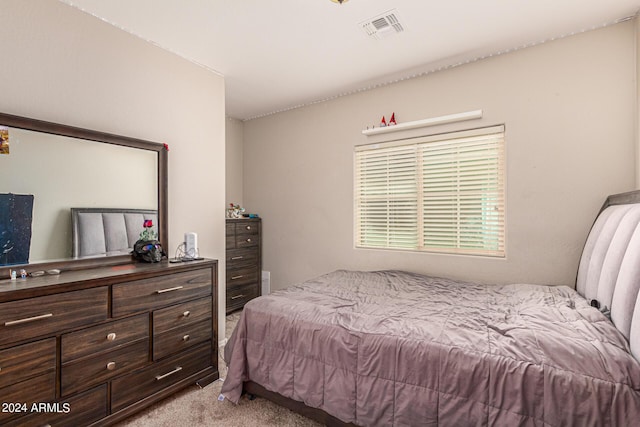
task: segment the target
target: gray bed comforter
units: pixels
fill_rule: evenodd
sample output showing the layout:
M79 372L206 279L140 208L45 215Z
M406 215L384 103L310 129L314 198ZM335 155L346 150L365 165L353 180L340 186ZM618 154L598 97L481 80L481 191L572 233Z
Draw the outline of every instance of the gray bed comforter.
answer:
M621 426L635 425L640 416L640 364L631 356L626 340L611 322L571 288L528 285L477 285L397 271L363 272L337 271L249 302L224 351L229 368L221 393L235 404L240 400L243 382L250 380L284 396L321 409L346 422L367 426L435 425L574 426L600 425Z

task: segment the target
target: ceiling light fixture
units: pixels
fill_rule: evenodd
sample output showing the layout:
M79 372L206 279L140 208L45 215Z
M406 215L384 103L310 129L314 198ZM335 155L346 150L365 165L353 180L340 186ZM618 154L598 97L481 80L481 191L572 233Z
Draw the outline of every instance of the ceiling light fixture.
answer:
M341 4L348 1L349 0L331 0L332 2Z

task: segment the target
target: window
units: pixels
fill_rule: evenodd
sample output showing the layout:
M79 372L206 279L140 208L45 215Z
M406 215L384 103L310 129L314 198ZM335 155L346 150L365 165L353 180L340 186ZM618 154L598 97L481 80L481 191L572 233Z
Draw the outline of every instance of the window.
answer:
M505 253L504 148L504 125L437 135L413 139L355 147L355 231L356 247L410 250L503 257Z

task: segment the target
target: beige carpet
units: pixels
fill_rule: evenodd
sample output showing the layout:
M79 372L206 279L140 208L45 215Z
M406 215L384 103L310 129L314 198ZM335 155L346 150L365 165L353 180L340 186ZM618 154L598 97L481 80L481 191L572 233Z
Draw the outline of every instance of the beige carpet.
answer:
M150 407L146 410L120 423L116 427L149 427L211 426L238 427L263 426L320 426L320 424L264 399L260 398L250 401L244 396L238 405L225 401L221 402L217 401L223 381L217 381L202 389L197 386L192 386ZM227 315L226 326L226 336L229 337L239 319L240 311ZM219 367L221 378L226 377L226 366L220 358Z

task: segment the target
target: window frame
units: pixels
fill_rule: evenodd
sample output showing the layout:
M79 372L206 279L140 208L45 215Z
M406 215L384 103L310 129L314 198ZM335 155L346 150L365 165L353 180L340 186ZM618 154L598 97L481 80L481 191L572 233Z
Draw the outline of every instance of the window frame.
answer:
M354 248L359 249L389 250L466 255L500 258L506 258L506 158L505 125L497 125L394 140L386 142L354 146ZM409 210L403 215L399 209L404 205L392 201L402 199L401 195L393 193L395 182L394 173L411 173L411 166L400 162L386 165L387 191L384 195L385 152L389 153L387 161L397 153L413 148L415 154L415 173L414 180L415 210ZM427 192L435 193L436 185L443 185L441 190L444 198L440 200L443 216L427 221L425 213L435 205L427 203ZM423 163L426 153L438 145L442 146L443 155L435 154L433 158L445 165L443 170L435 171L435 179L424 168L434 167L434 163ZM372 204L371 184L361 182L377 178L380 204ZM453 181L466 188L461 192L459 188L455 197L451 193L451 185ZM377 155L380 159L375 169L367 163L364 167L361 159L371 162ZM454 225L458 239L455 244L448 242L453 233L449 229ZM451 181L447 178L454 168L465 168L462 174L451 175ZM450 218L454 205L457 210L457 218L454 223ZM415 240L403 234L411 230L415 230ZM450 155L456 146L458 151L465 150L464 154ZM439 231L443 243L439 246L435 243ZM412 215L414 219L413 224L402 222ZM435 186L425 187L425 179L430 180ZM368 227L368 237L363 237L364 230ZM465 215L467 219L460 221L461 215Z

